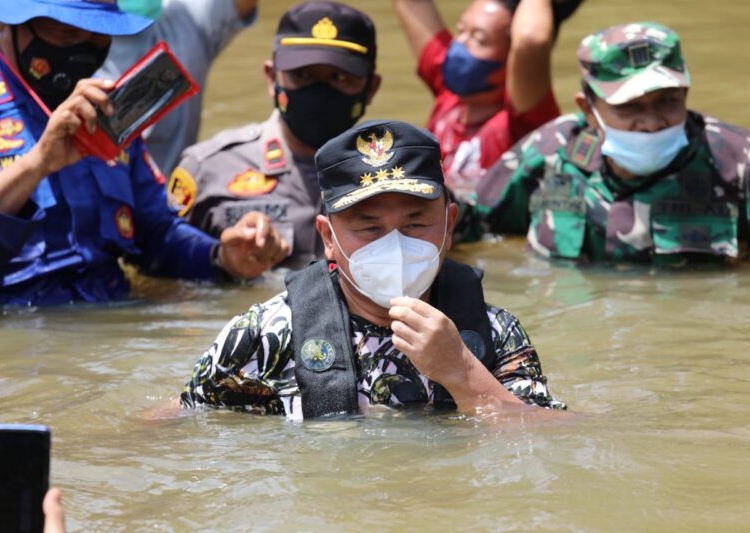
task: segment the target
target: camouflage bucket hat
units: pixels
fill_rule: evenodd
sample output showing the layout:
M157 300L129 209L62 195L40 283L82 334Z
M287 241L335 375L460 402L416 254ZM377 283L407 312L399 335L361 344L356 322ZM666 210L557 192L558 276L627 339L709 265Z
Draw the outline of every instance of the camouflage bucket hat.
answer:
M612 26L583 39L578 49L577 55L583 79L591 88L596 95L612 105L622 104L653 91L666 88L690 87L690 75L681 52L679 35L669 28L654 22L639 22Z

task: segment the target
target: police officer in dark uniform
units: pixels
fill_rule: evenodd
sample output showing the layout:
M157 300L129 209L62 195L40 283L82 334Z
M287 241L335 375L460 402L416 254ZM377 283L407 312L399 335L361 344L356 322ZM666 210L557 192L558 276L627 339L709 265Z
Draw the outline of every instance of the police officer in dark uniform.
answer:
M26 0L0 12L0 234L0 304L43 305L77 302L103 302L125 297L130 288L118 261L124 256L147 274L194 279L214 279L219 272L242 278L256 276L288 255L289 247L261 212L250 214L214 238L189 225L168 208L162 178L140 139L125 147L113 162L82 156L73 139L80 127L92 132L97 126L97 107L110 116L115 112L106 92L113 86L111 81L89 78L105 60L112 35L136 34L152 23L150 19L121 11L114 2L91 0Z
M170 202L190 223L215 236L249 212L259 212L270 217L274 226L292 246L291 255L285 266L302 265L323 251L314 227L315 216L321 211L320 194L313 159L315 151L326 141L350 127L362 116L380 84L380 76L375 73L376 42L374 25L369 17L360 11L339 3L314 1L294 6L281 17L273 47L273 59L264 65L269 92L274 98L275 110L266 121L221 132L211 139L197 144L184 151L181 161L173 173L167 188Z

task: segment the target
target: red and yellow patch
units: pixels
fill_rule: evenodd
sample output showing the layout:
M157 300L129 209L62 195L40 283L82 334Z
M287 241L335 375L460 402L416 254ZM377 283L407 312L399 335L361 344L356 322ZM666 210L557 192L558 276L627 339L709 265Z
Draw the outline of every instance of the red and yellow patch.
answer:
M167 189L167 200L169 207L176 211L179 216L185 216L191 209L195 201L197 193L197 185L191 174L183 168L177 167L172 174Z
M0 121L0 153L15 149L21 147L25 143L24 139L15 138L24 128L24 124L22 121L11 118L5 118Z
M125 239L132 239L134 235L134 225L132 211L129 206L123 205L115 212L115 225L120 236Z
M4 79L0 75L0 103L4 103L8 101L12 100L12 95Z
M160 185L164 185L166 183L166 179L161 170L153 159L150 153L146 150L142 151L144 161L151 171L154 177L156 182Z
M256 196L266 194L274 190L278 183L278 179L270 178L264 174L254 169L250 169L237 175L228 185L228 190L238 196Z
M278 95L277 101L279 110L283 113L287 111L289 101L288 96L284 90L281 90Z
M43 58L32 58L30 64L29 73L37 79L40 79L45 76L51 72L51 68L47 60Z
M14 136L21 132L24 128L24 123L19 120L11 118L4 118L0 120L0 136L6 137L7 136Z

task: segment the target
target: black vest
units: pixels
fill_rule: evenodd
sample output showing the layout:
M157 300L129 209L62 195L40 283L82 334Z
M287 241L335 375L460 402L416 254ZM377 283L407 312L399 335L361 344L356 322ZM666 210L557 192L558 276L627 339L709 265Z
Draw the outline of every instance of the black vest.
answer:
M358 413L358 401L356 357L352 350L350 317L338 284L338 274L329 271L327 261L318 261L303 270L289 273L285 279L292 320L292 338L295 360L295 375L301 395L303 418L311 418L329 415L352 415ZM446 259L433 284L431 294L431 304L449 317L455 324L468 348L491 370L495 360L490 322L487 314L480 277L472 267ZM442 386L435 384L434 405L442 409L455 409L455 402Z

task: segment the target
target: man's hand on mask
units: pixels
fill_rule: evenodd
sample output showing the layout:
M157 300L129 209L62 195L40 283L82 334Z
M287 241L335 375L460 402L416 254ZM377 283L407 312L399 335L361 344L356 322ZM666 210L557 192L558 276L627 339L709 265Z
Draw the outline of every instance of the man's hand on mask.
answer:
M106 92L114 86L111 81L100 79L85 79L79 81L70 96L65 100L51 113L45 129L34 149L38 158L40 169L46 176L78 161L82 156L73 143L73 136L79 128L83 127L92 133L97 127L97 113L96 108L100 107L105 114L110 115L114 112Z
M390 316L393 320L391 327L394 333L392 339L394 346L405 354L419 371L431 380L444 386L456 402L458 409L464 412L474 412L478 409L489 409L492 413L511 408L528 408L525 404L506 389L482 364L464 344L454 323L446 315L422 300L406 297L399 297L391 300Z
M218 266L234 278L250 278L258 276L286 258L291 250L288 242L284 240L273 226L268 216L258 212L248 212L233 226L225 229L221 235L218 253Z
M394 346L405 354L419 371L434 381L447 386L444 382L450 375L455 375L458 367L466 364L466 356L475 359L463 342L453 321L440 311L424 301L409 297L398 297L391 300L392 306L389 311L390 317L394 319L391 325L394 334L392 338Z

